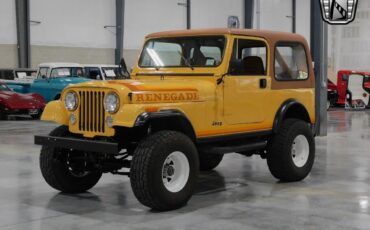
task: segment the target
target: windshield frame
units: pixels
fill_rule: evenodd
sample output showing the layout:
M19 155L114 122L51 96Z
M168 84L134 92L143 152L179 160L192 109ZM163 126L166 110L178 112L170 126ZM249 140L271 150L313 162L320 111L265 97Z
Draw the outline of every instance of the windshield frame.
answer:
M221 66L227 58L225 58L226 53L228 44L228 37L224 35L220 35L214 34L216 35L196 35L186 36L166 37L157 37L146 40L141 50L140 55L137 62L137 66L140 68L145 69L152 69L154 68L158 70L160 69L164 69L187 68L216 68ZM206 37L211 37L218 38L216 37L223 38L224 40L224 44L223 49L221 53L221 61L216 65L211 66L209 65L198 66L196 65L187 65L185 62L184 65L174 66L154 66L156 65L148 66L142 66L141 63L144 56L145 49L148 43L154 40L169 39L173 38L174 39L179 38L177 39L196 38L208 38ZM182 51L181 54L183 55ZM182 59L181 56L180 59Z

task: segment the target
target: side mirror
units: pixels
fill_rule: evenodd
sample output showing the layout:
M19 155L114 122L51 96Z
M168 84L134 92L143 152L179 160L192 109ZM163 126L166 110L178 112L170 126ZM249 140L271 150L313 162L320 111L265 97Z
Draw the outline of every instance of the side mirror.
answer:
M46 79L46 75L42 75L41 77L42 79Z
M101 76L99 75L97 75L96 78L97 80L101 80Z

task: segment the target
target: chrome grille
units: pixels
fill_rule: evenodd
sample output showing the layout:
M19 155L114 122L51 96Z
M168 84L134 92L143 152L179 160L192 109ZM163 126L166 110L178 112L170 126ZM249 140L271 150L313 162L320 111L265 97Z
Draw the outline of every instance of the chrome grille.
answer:
M105 94L104 92L99 91L87 90L79 91L80 104L79 113L79 130L82 131L92 132L99 133L105 133L105 112L103 102Z

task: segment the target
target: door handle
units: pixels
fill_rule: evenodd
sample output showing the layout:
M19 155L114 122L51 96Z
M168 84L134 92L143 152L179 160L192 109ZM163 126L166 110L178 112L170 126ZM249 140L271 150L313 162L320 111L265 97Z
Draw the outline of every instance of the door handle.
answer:
M260 79L259 84L261 89L265 89L267 86L267 80L265 79Z

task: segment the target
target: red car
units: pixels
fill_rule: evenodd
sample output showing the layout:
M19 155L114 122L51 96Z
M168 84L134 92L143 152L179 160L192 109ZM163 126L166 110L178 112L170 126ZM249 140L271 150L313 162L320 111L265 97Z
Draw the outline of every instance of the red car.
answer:
M347 70L340 70L339 72L338 70L337 81L337 87L338 97L337 104L341 106L344 106L346 102L347 89L348 85L348 77L351 75L360 75L364 76L364 89L370 92L370 72L366 72Z
M39 118L46 104L45 101L41 95L33 93L31 94L22 94L14 92L4 83L0 82L0 119L5 119L9 115L30 115L33 119Z

